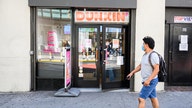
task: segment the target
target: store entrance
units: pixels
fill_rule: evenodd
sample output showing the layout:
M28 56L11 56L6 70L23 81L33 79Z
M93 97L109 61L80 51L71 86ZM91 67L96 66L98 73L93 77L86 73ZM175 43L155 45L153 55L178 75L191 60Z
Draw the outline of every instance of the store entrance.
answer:
M170 39L169 42L169 65L169 85L178 86L191 86L192 84L192 42L192 26L189 24L171 24L170 27L171 27L170 29L171 33L169 39Z
M75 83L77 87L88 88L88 87L93 88L99 88L103 89L118 88L123 87L122 83L125 79L124 59L125 51L125 31L126 31L124 27L120 25L111 26L101 25L80 25L76 27L77 43L76 51L77 57L77 65L76 63L77 69L76 74Z

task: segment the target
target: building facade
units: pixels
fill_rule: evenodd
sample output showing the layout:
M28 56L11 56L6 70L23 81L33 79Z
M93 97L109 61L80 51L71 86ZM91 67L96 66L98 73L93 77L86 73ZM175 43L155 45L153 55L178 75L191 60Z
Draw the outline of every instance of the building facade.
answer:
M0 71L2 75L0 77L0 92L20 91L41 90L55 90L64 87L64 79L67 78L72 79L66 81L70 83L70 87L106 89L119 88L128 88L132 91L139 91L141 87L141 78L139 73L135 75L135 77L129 81L126 80L126 75L139 64L143 53L141 49L142 43L142 38L145 36L152 36L156 42L155 50L165 57L168 64L169 74L168 83L160 82L158 85L158 90L164 90L164 85L183 85L181 84L191 85L191 77L186 80L179 81L178 77L182 76L182 80L187 75L191 75L191 67L188 66L192 61L184 62L187 59L192 59L190 45L191 37L190 12L192 5L189 3L184 4L181 7L177 4L184 3L179 1L175 2L172 0L163 0L159 1L149 0L144 1L126 0L119 1L103 0L96 1L92 0L80 0L76 1L60 0L53 1L41 0L30 0L26 1L22 0L16 2L9 0L4 0L0 2L0 13L4 16L0 18L2 34L0 61ZM174 35L179 35L182 37L183 46L177 53L188 57L184 60L178 54L177 56L169 52L174 52L172 43L174 43ZM171 61L173 57L179 58L182 63L186 63L186 69L183 74L178 75L181 70L176 70L175 65ZM183 21L179 18L189 18L189 21ZM179 34L176 29L179 29L182 28ZM177 76L173 75L176 71ZM179 14L174 11L178 10ZM69 74L64 73L69 72Z

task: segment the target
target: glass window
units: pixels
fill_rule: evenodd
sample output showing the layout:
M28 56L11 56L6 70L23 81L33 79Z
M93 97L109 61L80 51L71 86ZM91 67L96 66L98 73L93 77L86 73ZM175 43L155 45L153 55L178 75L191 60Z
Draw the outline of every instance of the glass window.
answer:
M97 28L79 28L79 34L78 32L79 36L79 75L80 81L82 77L84 81L85 80L97 80L97 76L96 63L97 62L96 59L98 59L98 54L96 57L97 41L97 36L96 38L98 30Z
M36 34L37 38L37 52L37 58L39 62L44 62L48 61L48 62L52 61L57 62L62 62L64 59L64 51L65 47L70 47L71 41L71 10L67 9L39 9L41 8L37 9L37 30ZM65 14L65 15L69 17L64 17L61 15Z
M52 16L53 20L54 18L58 19L56 18L60 19L60 10L58 9L52 9Z
M50 18L51 16L51 14L50 9L43 9L43 17L47 17Z
M71 14L68 13L71 13L70 10L61 10L61 17L62 19L71 18Z
M37 10L37 15L41 17L42 17L42 10L40 9Z

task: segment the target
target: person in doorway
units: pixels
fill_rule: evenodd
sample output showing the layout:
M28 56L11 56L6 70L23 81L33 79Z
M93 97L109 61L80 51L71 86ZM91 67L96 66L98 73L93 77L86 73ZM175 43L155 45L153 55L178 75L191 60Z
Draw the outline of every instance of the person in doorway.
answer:
M106 62L105 60L106 66L106 76L110 77L109 78L109 81L114 81L115 77L113 64L110 60L109 62L110 59L107 59L107 58L111 57L109 56L112 55L113 52L112 43L111 39L106 39L106 59L105 58Z
M68 41L67 40L63 40L62 42L62 46L65 47L70 47L70 45Z
M113 53L113 51L111 39L106 39L106 56L109 57L109 55Z
M142 46L142 50L145 52L143 56L140 64L132 71L127 75L128 80L136 73L140 71L141 71L142 82L143 86L139 94L139 99L138 97L139 103L138 108L145 108L145 102L147 98L151 98L150 99L152 103L153 108L159 108L159 104L156 93L156 86L158 82L158 77L157 77L159 70L159 58L157 54L156 53L152 53L151 56L151 61L154 68L152 68L149 62L149 56L150 54L153 50L155 45L155 41L150 37L148 36L143 38L143 42L144 42Z
M65 48L69 48L70 46L69 42L66 40L62 40L62 56L64 57L66 52Z

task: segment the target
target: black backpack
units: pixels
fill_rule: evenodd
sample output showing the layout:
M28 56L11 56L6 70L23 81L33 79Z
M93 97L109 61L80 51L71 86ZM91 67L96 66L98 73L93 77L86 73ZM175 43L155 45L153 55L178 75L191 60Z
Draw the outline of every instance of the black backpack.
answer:
M152 68L154 68L151 62L151 55L152 53L156 53L159 57L159 63L160 61L159 66L158 79L160 82L163 82L167 80L167 74L166 69L166 65L165 61L162 56L158 53L154 51L150 53L149 58L149 62Z

